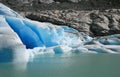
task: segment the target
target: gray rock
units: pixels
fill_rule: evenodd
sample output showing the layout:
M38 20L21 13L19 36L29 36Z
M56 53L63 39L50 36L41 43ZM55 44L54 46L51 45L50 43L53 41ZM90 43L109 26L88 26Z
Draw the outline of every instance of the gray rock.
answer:
M55 1L53 0L39 0L39 2L44 3L48 3L46 4L52 3Z
M109 32L110 29L108 25L109 25L109 21L107 17L103 15L101 15L98 13L99 14L92 13L90 14L92 21L91 28L92 32L96 35L103 35Z
M82 32L84 32L89 35L93 34L92 33L90 30L90 25L88 25L92 23L92 19L91 21L90 16L89 14L91 13L87 12L85 13L84 11L80 11L70 10L48 10L46 11L39 11L39 13L35 14L37 13L32 13L30 14L26 13L26 16L31 19L40 21L45 22L50 22L54 24L60 25L64 25L69 26L78 30Z
M71 0L69 1L77 3L81 1L82 0Z
M108 17L109 21L109 25L110 31L109 29L109 34L119 34L120 32L120 14L119 14L115 12L115 13L110 14L106 15Z
M65 25L76 29L81 32L84 32L89 35L93 36L98 36L112 34L116 34L120 33L120 9L109 9L108 5L104 5L107 3L113 4L111 2L99 0L93 1L95 0L28 0L28 4L29 2L33 4L32 6L24 5L24 4L23 0L3 0L4 2L5 3L10 6L16 10L24 16L25 16L31 19L43 22L50 22L54 24L61 25L59 26ZM105 10L106 8L107 8L107 10ZM113 5L112 7L114 7Z
M85 11L69 10L49 10L45 11L40 11L36 13L30 12L32 13L27 14L26 12L26 16L31 19L40 21L45 22L50 22L54 24L61 25L61 26L64 25L74 28L81 32L84 32L89 35L94 36L98 36L112 34L116 34L120 33L120 15L116 13L109 13L107 9L107 11L103 11L103 12L97 10L91 11Z

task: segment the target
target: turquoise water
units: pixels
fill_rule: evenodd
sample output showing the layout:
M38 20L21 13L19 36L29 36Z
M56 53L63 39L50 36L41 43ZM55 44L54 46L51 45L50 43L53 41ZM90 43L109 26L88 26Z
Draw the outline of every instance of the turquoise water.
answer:
M76 54L68 55L62 54L64 55L45 55L36 57L34 60L27 63L1 63L0 66L0 77L120 77L120 55L118 54Z

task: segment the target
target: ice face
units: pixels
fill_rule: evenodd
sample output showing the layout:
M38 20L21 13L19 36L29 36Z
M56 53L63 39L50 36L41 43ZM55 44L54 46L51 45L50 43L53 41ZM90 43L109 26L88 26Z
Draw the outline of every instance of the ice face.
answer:
M24 44L23 46L23 44L18 36L10 27L5 20L4 16L0 16L0 62L21 62L29 60L28 59L28 55L30 54L28 54L26 49L25 46Z
M18 35L22 41L26 46L28 48L35 48L33 47L43 46L43 45L37 34L30 28L25 25L22 20L22 19L10 17L6 17L6 20L10 26Z
M120 35L114 35L102 37L97 37L93 38L85 34L67 26L59 26L49 23L44 23L31 20L22 17L18 14L9 8L5 6L2 4L0 4L0 62L15 62L28 61L28 59L33 58L37 55L38 56L46 54L68 54L75 53L79 54L84 53L112 53L116 54L120 53Z
M6 20L10 26L19 36L22 41L26 46L28 48L40 47L44 46L49 47L60 45L66 45L72 47L79 46L77 45L82 45L83 43L81 37L80 39L80 35L79 32L78 32L71 28L68 28L66 29L62 27L59 27L55 25L48 23L33 22L30 20L17 18L11 17L6 17Z
M48 51L51 53L62 53L70 51L72 48L77 47L80 45L81 47L84 43L82 40L84 39L79 37L82 36L81 34L74 29L70 28L66 26L62 27L59 27L50 23L43 23L34 21L24 18L22 18L19 14L7 7L2 4L0 4L0 39L0 62L4 62L11 61L15 62L20 61L27 61L29 55L30 56L31 54L27 52L31 51L34 52L34 48L38 47L39 52L40 51L44 51L41 53L48 53Z

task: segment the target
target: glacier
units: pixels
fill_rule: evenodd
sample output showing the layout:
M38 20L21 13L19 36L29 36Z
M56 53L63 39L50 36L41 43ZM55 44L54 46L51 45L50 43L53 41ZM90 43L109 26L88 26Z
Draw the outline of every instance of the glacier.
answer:
M79 54L90 53L98 54L96 53L108 53L119 54L120 52L120 34L113 35L101 37L91 37L82 32L79 32L76 30L67 26L61 25L55 25L48 22L40 22L31 20L23 17L16 12L1 3L0 4L0 62L20 62L29 61L29 59L33 58L36 56L38 56L46 54L68 54L75 53Z

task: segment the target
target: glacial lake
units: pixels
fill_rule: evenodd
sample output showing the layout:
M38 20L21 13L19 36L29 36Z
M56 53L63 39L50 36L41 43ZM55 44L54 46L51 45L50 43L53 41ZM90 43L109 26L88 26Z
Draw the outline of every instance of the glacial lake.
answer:
M54 55L47 55L37 56L35 59L28 62L22 63L0 63L0 77L120 77L120 55L118 54L73 54L69 55L61 54L58 54Z

